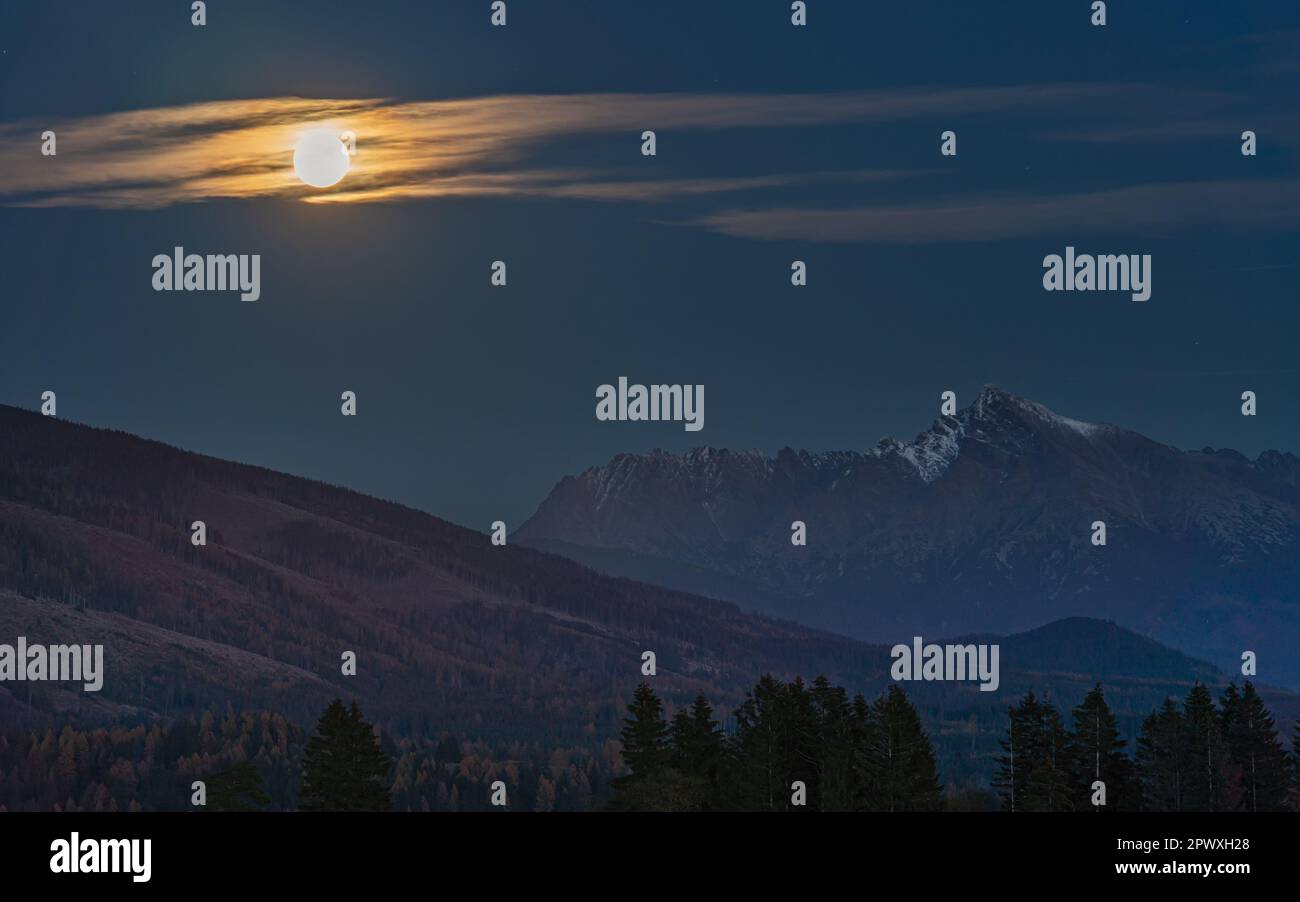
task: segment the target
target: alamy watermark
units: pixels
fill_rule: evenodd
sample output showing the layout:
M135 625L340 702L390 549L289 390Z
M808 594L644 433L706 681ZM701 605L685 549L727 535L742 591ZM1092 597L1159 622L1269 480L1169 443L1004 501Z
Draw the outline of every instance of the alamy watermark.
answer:
M1046 270L1041 281L1046 291L1130 291L1133 302L1145 302L1151 297L1152 255L1112 255L1076 254L1074 246L1067 246L1064 256L1053 254L1044 257L1042 266Z
M601 384L596 391L596 418L601 421L683 421L686 432L700 431L704 425L704 385L655 385L629 384L627 377L619 377L617 385Z
M0 681L81 681L85 692L98 692L103 686L103 645L28 645L26 637L18 636L16 645L0 644Z
M911 645L897 644L891 650L891 656L894 660L891 670L891 677L897 681L957 681L980 680L980 691L996 691L1000 683L1000 645L976 644L923 645L922 637L915 636Z
M240 291L241 301L254 302L260 298L260 254L254 254L185 254L183 247L175 246L171 255L159 254L152 259L153 274L152 286L155 291Z
M50 862L51 873L59 874L97 873L130 874L135 883L148 883L151 878L151 839L81 839L79 833L72 832L69 839L57 839L50 844L52 854Z

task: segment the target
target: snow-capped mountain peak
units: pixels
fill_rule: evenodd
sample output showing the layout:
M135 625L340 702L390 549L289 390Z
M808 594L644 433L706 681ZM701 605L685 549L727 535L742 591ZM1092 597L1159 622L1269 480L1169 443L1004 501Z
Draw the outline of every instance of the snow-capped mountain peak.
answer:
M925 483L929 484L943 476L959 457L967 439L1019 449L1025 445L1023 433L1043 429L1058 430L1087 439L1097 438L1113 427L1083 422L1057 414L1044 405L1021 398L992 385L986 385L974 402L951 417L941 417L909 443L892 438L884 438L868 454L877 458L896 457L908 463Z

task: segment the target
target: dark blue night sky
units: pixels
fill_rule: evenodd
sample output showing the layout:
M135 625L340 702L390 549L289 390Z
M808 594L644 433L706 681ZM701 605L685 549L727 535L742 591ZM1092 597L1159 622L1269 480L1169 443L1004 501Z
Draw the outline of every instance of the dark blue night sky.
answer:
M989 382L1079 419L1112 422L1180 447L1300 450L1300 204L1300 4L1114 0L1104 29L1090 26L1088 1L867 3L810 0L808 27L791 27L788 2L510 2L507 28L490 27L487 0L413 3L213 3L206 27L191 27L188 2L87 4L5 3L0 13L0 265L5 279L0 338L0 403L37 408L42 390L57 390L60 416L390 497L476 528L525 519L556 480L625 451L694 447L862 449L888 434L910 439L937 416L940 392L953 389L964 407ZM34 193L24 177L95 164L65 140L56 159L39 157L41 130L124 111L268 98L382 99L396 105L520 95L511 115L532 116L563 95L662 95L663 103L591 99L592 118L613 110L614 127L557 129L466 170L567 172L574 183L611 182L610 195L506 190L328 205L283 195L181 199L151 208L67 202L71 175ZM178 245L200 253L261 253L262 299L151 291L151 258ZM593 416L596 387L625 375L635 381L705 384L706 429L695 434L674 423L601 423ZM1123 293L1045 293L1041 259L1070 245L1083 251L1153 255L1152 300L1136 305ZM120 160L150 154L148 135L119 135L110 150ZM780 114L738 117L742 96L774 103ZM671 127L652 117L656 109L689 110L694 118ZM509 286L489 285L491 260L509 261ZM339 392L358 392L358 418L339 416ZM641 129L658 130L658 156L639 155ZM789 285L793 259L809 263L808 287ZM939 134L957 131L959 156L941 157ZM1257 392L1259 416L1240 416L1240 393ZM1239 153L1244 129L1259 133L1258 156ZM647 111L643 126L616 122L628 108ZM659 186L630 193L628 180Z

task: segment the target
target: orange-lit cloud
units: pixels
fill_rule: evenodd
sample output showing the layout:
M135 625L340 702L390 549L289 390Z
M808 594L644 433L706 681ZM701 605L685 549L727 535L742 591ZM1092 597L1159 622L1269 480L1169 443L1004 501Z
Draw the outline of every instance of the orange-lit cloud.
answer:
M291 197L319 203L375 202L456 195L519 195L641 201L781 186L828 178L855 180L898 177L904 173L845 172L740 178L637 176L575 167L547 168L529 164L529 156L544 144L570 136L598 133L626 134L633 149L642 130L672 131L767 127L804 128L837 124L1004 111L1035 113L1115 102L1152 108L1172 102L1159 88L1099 85L1048 85L951 89L917 89L813 95L664 94L513 95L438 101L266 99L211 102L69 119L0 124L0 204L22 206L89 206L111 208L148 208L221 198ZM292 169L292 151L302 130L320 125L355 132L358 148L350 173L335 187L321 191L300 184ZM1225 99L1211 93L1179 94L1177 105L1202 111L1222 107ZM57 132L58 155L41 157L39 136L46 128Z

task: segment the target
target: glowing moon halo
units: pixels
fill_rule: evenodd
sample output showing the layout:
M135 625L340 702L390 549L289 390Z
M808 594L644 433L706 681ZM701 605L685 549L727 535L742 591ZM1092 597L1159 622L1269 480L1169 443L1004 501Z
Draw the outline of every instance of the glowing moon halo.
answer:
M328 128L315 128L304 133L299 139L294 152L293 162L295 171L300 180L309 185L319 188L329 187L339 182L349 170L350 162L348 151L339 134Z

